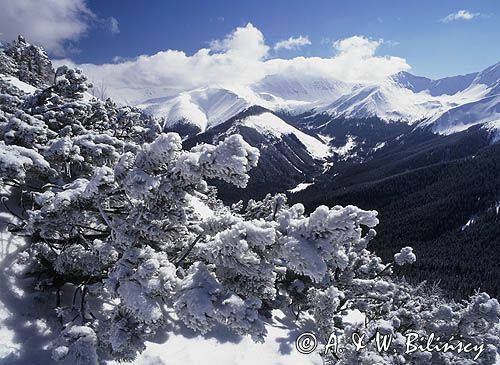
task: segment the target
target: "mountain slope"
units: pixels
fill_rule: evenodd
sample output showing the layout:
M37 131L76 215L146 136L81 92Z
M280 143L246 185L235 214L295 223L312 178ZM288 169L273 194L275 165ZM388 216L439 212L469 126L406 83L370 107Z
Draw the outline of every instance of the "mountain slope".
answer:
M500 62L494 65L493 65L478 73L474 79L471 85L486 85L488 89L488 96L500 94Z
M407 72L403 71L396 74L391 77L396 83L416 93L426 91L433 96L437 96L445 94L448 95L453 95L468 88L478 73L473 73L443 78L442 79L434 80L424 77L414 75Z
M422 127L429 128L434 132L442 134L449 134L461 131L475 125L500 120L500 62L476 74L467 75L467 77L474 75L474 77L466 88L455 94L455 98L451 100L453 104L445 110L432 116L421 123Z
M355 90L360 85L352 84L329 78L315 76L293 75L270 75L250 87L255 94L255 103L276 111L284 111L295 114L314 109L329 103L334 100Z
M432 117L419 125L425 127L429 126L432 131L442 134L449 134L464 130L474 125L500 120L500 95L495 95L491 96L488 96L477 101L461 105L450 109L439 115Z
M410 123L424 119L432 114L436 108L442 107L442 103L438 102L431 103L427 95L417 94L392 82L388 81L380 85L362 87L350 94L342 96L329 105L318 108L316 112L325 113L335 117L358 118L378 117L385 120L403 120Z
M184 92L175 97L167 99L153 99L138 105L147 112L163 119L163 125L166 130L175 129L176 125L190 125L197 133L202 132L209 128L226 121L250 106L250 103L242 97L227 89L215 88L204 88L195 90L188 92Z
M474 127L469 130L446 136L436 135L424 130L418 129L376 151L372 159L361 164L348 161L337 162L326 174L316 179L315 183L304 190L290 195L292 202L305 202L307 209L312 211L317 205L354 204L365 209L377 209L381 223L377 230L377 236L372 242L372 249L388 260L395 249L408 245L413 246L418 258L416 264L399 272L411 280L434 282L438 276L443 278L440 284L450 295L459 298L474 292L478 287L500 296L500 267L498 261L500 216L496 207L500 199L500 144L490 145L490 137L484 129Z
M223 183L214 182L219 188L221 198L230 201L236 201L253 197L261 197L269 192L285 191L294 187L299 183L312 180L316 176L320 174L324 166L331 158L329 148L326 143L303 132L289 124L267 109L255 106L248 109L227 121L184 141L184 146L189 147L203 142L216 143L222 140L225 136L238 133L252 146L259 148L261 156L257 167L250 172L250 179L247 188L237 190Z

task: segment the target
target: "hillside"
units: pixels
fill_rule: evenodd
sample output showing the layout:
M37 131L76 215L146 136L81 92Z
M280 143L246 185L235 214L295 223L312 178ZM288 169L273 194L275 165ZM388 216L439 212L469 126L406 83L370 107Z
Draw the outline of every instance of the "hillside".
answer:
M309 210L324 203L328 205L353 203L366 209L378 209L382 221L377 236L372 243L372 248L384 257L397 247L408 245L414 246L419 259L417 264L399 272L415 282L425 280L439 283L450 295L459 298L472 293L478 288L500 295L500 268L497 258L500 254L498 203L500 199L500 144L488 145L488 135L478 128L467 132L446 137L432 136L410 136L419 142L402 139L398 145L388 149L372 160L360 165L346 163L335 167L332 175L324 176L304 191L292 195L294 201L306 201Z

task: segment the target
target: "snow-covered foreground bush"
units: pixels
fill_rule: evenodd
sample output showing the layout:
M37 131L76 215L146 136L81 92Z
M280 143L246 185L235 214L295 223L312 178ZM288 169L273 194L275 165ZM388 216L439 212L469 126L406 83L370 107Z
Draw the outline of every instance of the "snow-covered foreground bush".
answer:
M266 339L266 321L275 309L292 309L298 319L307 312L314 320L320 338L326 343L332 334L337 335L344 351L324 355L340 364L493 364L499 349L499 302L482 292L464 303L446 302L442 297L422 287L415 287L391 278L393 265L412 264L416 258L409 246L394 255L394 263L385 263L366 247L376 234L377 213L352 206L319 207L308 216L300 204L288 206L284 195L268 196L262 201L226 206L216 199L214 189L209 186L209 179L221 179L238 187L246 187L249 170L258 163L259 151L249 145L239 135L233 135L216 145L205 144L183 151L181 138L175 133L162 133L158 122L133 108L116 106L111 100L99 101L88 96L86 78L77 70L60 68L53 73L54 82L39 89L33 94L26 94L4 79L0 79L0 181L21 197L21 223L10 228L29 236L30 244L11 267L16 275L33 276L33 288L54 296L54 315L61 319L60 337L50 345L54 359L70 359L77 364L97 364L103 359L133 360L145 347L145 342L168 328L174 316L194 330L205 333L217 325L226 326L238 334L247 335L259 342ZM35 76L26 75L26 57L45 58L44 53L20 40L10 46L0 59L9 66L0 69L8 75L37 81L36 86L46 79L46 66L30 70ZM485 346L478 359L470 352L407 351L402 340L410 331L426 338L432 333L442 341L460 341ZM379 352L375 345L376 332L394 335L395 351ZM352 324L345 321L346 312L358 309L366 318L364 323ZM366 339L366 346L360 350L351 343L353 332Z

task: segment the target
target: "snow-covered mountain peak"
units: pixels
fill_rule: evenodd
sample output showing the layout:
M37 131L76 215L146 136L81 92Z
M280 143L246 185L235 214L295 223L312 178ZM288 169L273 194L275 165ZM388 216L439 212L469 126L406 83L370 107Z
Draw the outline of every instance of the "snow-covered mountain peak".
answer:
M258 94L269 94L282 99L292 101L315 102L326 100L333 100L344 94L352 92L356 85L343 82L339 80L316 76L290 75L277 74L267 76L251 88Z
M500 94L500 62L494 65L493 65L478 73L472 83L474 85L484 85L488 90L488 96L496 95Z
M468 87L449 98L441 97L446 103L447 108L439 113L434 114L420 125L424 127L429 127L435 132L442 134L450 134L464 130L474 125L488 123L500 119L500 62L476 74Z
M402 86L393 80L390 79L378 85L371 85L359 88L349 94L342 96L329 105L317 109L317 113L326 113L336 117L355 118L364 118L376 116L388 121L393 120L402 120L412 123L430 116L434 110L442 107L442 103L437 100L432 100L427 93L423 92L416 93L409 89Z
M451 134L465 130L474 125L481 124L500 119L500 95L494 95L492 96L488 96L475 101L456 106L447 110L440 114L435 115L421 123L421 127L430 127L432 131L441 134Z
M248 107L252 104L244 98L229 90L220 88L202 88L186 92L182 92L178 96L161 101L155 100L143 103L139 105L143 110L163 119L165 128L169 128L180 122L187 123L198 128L201 133L211 127L224 122Z
M478 73L477 74L473 81L473 84L482 84L486 85L490 87L496 84L500 81L500 62L496 63L496 64L489 67Z
M402 71L392 76L391 79L402 87L406 88L416 93L424 91L432 96L453 95L466 89L470 86L477 74L478 73L472 73L464 75L460 75L434 80L420 76L416 76L408 72Z

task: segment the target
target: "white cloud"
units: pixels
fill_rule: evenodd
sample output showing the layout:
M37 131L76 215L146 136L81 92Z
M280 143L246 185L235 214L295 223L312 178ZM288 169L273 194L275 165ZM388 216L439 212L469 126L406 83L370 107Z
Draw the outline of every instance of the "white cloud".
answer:
M354 36L341 40L335 41L332 46L338 51L340 56L344 55L348 55L355 56L359 58L365 58L373 56L377 48L382 44L383 40L371 40L365 37L361 36Z
M451 13L445 17L439 20L444 23L448 23L459 20L471 20L481 15L479 14L481 13L471 13L470 11L466 10L460 10L454 13Z
M238 27L230 34L222 40L214 40L210 43L211 51L220 52L221 54L225 54L231 57L239 58L260 59L266 56L269 48L264 41L264 37L261 31L255 27L250 22L244 27Z
M278 51L279 50L284 49L288 50L297 49L311 44L311 42L308 37L309 36L304 36L300 36L295 38L294 37L290 37L286 40L282 40L276 43L274 47L274 50Z
M375 52L382 43L382 40L371 40L362 36L354 36L333 42L333 46L337 53L336 55L330 58L312 57L297 57L289 60L281 59L273 59L265 62L266 74L286 73L299 74L324 77L336 79L347 82L377 82L382 80L393 74L403 70L408 70L410 67L404 58L389 56L375 56Z
M119 28L119 24L117 19L112 16L110 17L109 18L109 29L112 34L116 34L120 32Z
M382 42L386 45L390 47L395 47L400 45L400 42L393 40L385 40L387 41Z
M243 27L239 27L224 39L212 41L209 48L202 48L192 55L186 55L183 51L171 50L165 50L152 55L142 55L134 59L123 62L99 65L89 64L78 65L95 85L105 83L110 94L118 101L128 103L136 103L150 97L170 95L186 90L207 86L221 86L231 88L237 88L252 83L264 76L263 59L267 54L269 47L265 44L263 34L250 23ZM68 59L54 62L57 66L64 63L74 66ZM115 56L114 61L121 60Z
M21 34L30 42L42 45L51 53L61 55L65 53L65 46L68 41L76 41L88 30L90 21L96 17L87 6L85 0L46 0L42 2L38 0L0 0L0 36L3 41L11 41Z
M210 42L209 48L202 48L192 55L188 55L181 51L173 50L165 50L152 55L142 55L134 59L125 61L115 58L115 63L100 65L88 64L78 65L96 85L105 84L108 91L117 101L134 104L150 98L172 95L199 87L225 87L239 90L261 79L267 75L286 73L290 73L330 78L350 82L377 82L393 74L410 68L405 59L392 56L376 56L375 52L383 40L372 40L362 36L355 36L334 42L333 46L336 52L332 57L325 58L317 57L298 57L291 59L269 58L269 49L260 30L249 23L244 27L239 27L223 39ZM68 60L60 60L55 64L68 63Z

